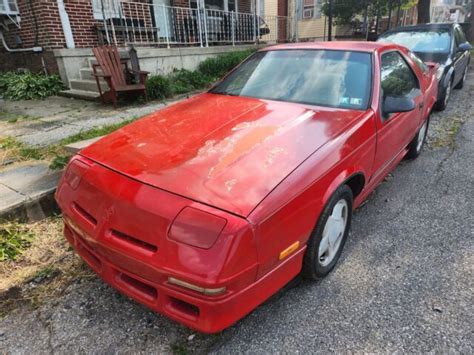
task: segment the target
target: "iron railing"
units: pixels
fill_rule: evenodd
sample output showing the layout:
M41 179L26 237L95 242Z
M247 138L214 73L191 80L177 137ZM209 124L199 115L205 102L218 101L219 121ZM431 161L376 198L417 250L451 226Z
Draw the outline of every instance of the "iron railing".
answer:
M103 42L118 45L128 44L150 46L198 46L205 47L213 45L253 43L263 42L267 43L284 42L290 38L291 27L290 18L285 16L259 16L249 13L198 8L176 7L127 1L103 0L103 23L97 28Z

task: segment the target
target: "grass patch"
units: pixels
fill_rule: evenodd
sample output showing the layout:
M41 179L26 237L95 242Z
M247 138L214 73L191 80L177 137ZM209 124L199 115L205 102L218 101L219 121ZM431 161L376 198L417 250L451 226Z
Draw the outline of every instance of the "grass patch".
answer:
M68 137L62 140L58 145L62 146L66 145L80 141L94 138L106 135L123 127L134 121L136 118L131 119L127 120L114 124L98 127L83 131Z
M451 149L457 149L456 138L465 120L459 117L454 117L444 121L440 126L436 128L436 134L434 140L429 144L435 148L448 147Z
M26 249L30 246L33 239L33 234L26 228L22 225L12 222L7 222L0 226L0 262L7 260L14 260Z
M6 162L11 160L17 162L32 160L38 160L45 159L47 155L47 150L43 148L40 148L27 145L19 141L12 137L6 137L4 138L0 138L0 166L4 165Z
M27 145L19 141L12 137L0 138L0 166L4 164L6 161L11 160L18 162L32 160L46 160L50 162L50 170L62 169L68 162L71 156L64 148L64 146L73 143L106 135L121 128L137 119L136 117L114 124L93 128L89 130L85 130L62 140L57 144L51 145L47 147L36 147Z
M94 275L73 251L63 236L63 223L60 217L50 217L39 222L22 224L9 222L0 223L0 229L13 228L17 231L31 235L31 241L29 247L25 248L13 259L7 259L0 262L0 317L4 316L12 310L24 305L35 307L61 294L70 283L79 278L93 278Z

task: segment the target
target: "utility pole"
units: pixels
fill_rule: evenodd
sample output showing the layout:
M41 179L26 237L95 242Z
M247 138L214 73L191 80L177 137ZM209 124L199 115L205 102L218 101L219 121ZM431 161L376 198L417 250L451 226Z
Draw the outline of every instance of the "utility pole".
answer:
M328 41L332 41L332 28L333 10L333 0L329 0L328 3Z

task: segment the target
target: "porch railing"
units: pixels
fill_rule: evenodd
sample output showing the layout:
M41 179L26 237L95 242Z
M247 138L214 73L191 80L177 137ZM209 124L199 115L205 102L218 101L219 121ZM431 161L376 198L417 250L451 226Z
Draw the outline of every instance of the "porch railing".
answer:
M135 45L172 47L173 46L199 46L203 47L226 44L233 45L247 43L271 43L287 41L290 37L291 25L289 17L281 16L259 16L249 13L198 8L175 7L126 1L116 2L113 8L106 8L110 1L114 0L104 1L104 20L98 28L98 32L104 43L112 43L116 45L134 44Z

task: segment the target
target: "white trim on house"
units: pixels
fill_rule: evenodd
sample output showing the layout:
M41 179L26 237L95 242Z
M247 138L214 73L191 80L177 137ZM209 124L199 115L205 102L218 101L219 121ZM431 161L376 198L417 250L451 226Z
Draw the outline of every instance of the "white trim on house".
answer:
M67 14L64 3L64 0L57 0L57 4L60 18L64 35L66 43L66 47L72 49L70 48L75 48L75 44L71 27L68 14Z

